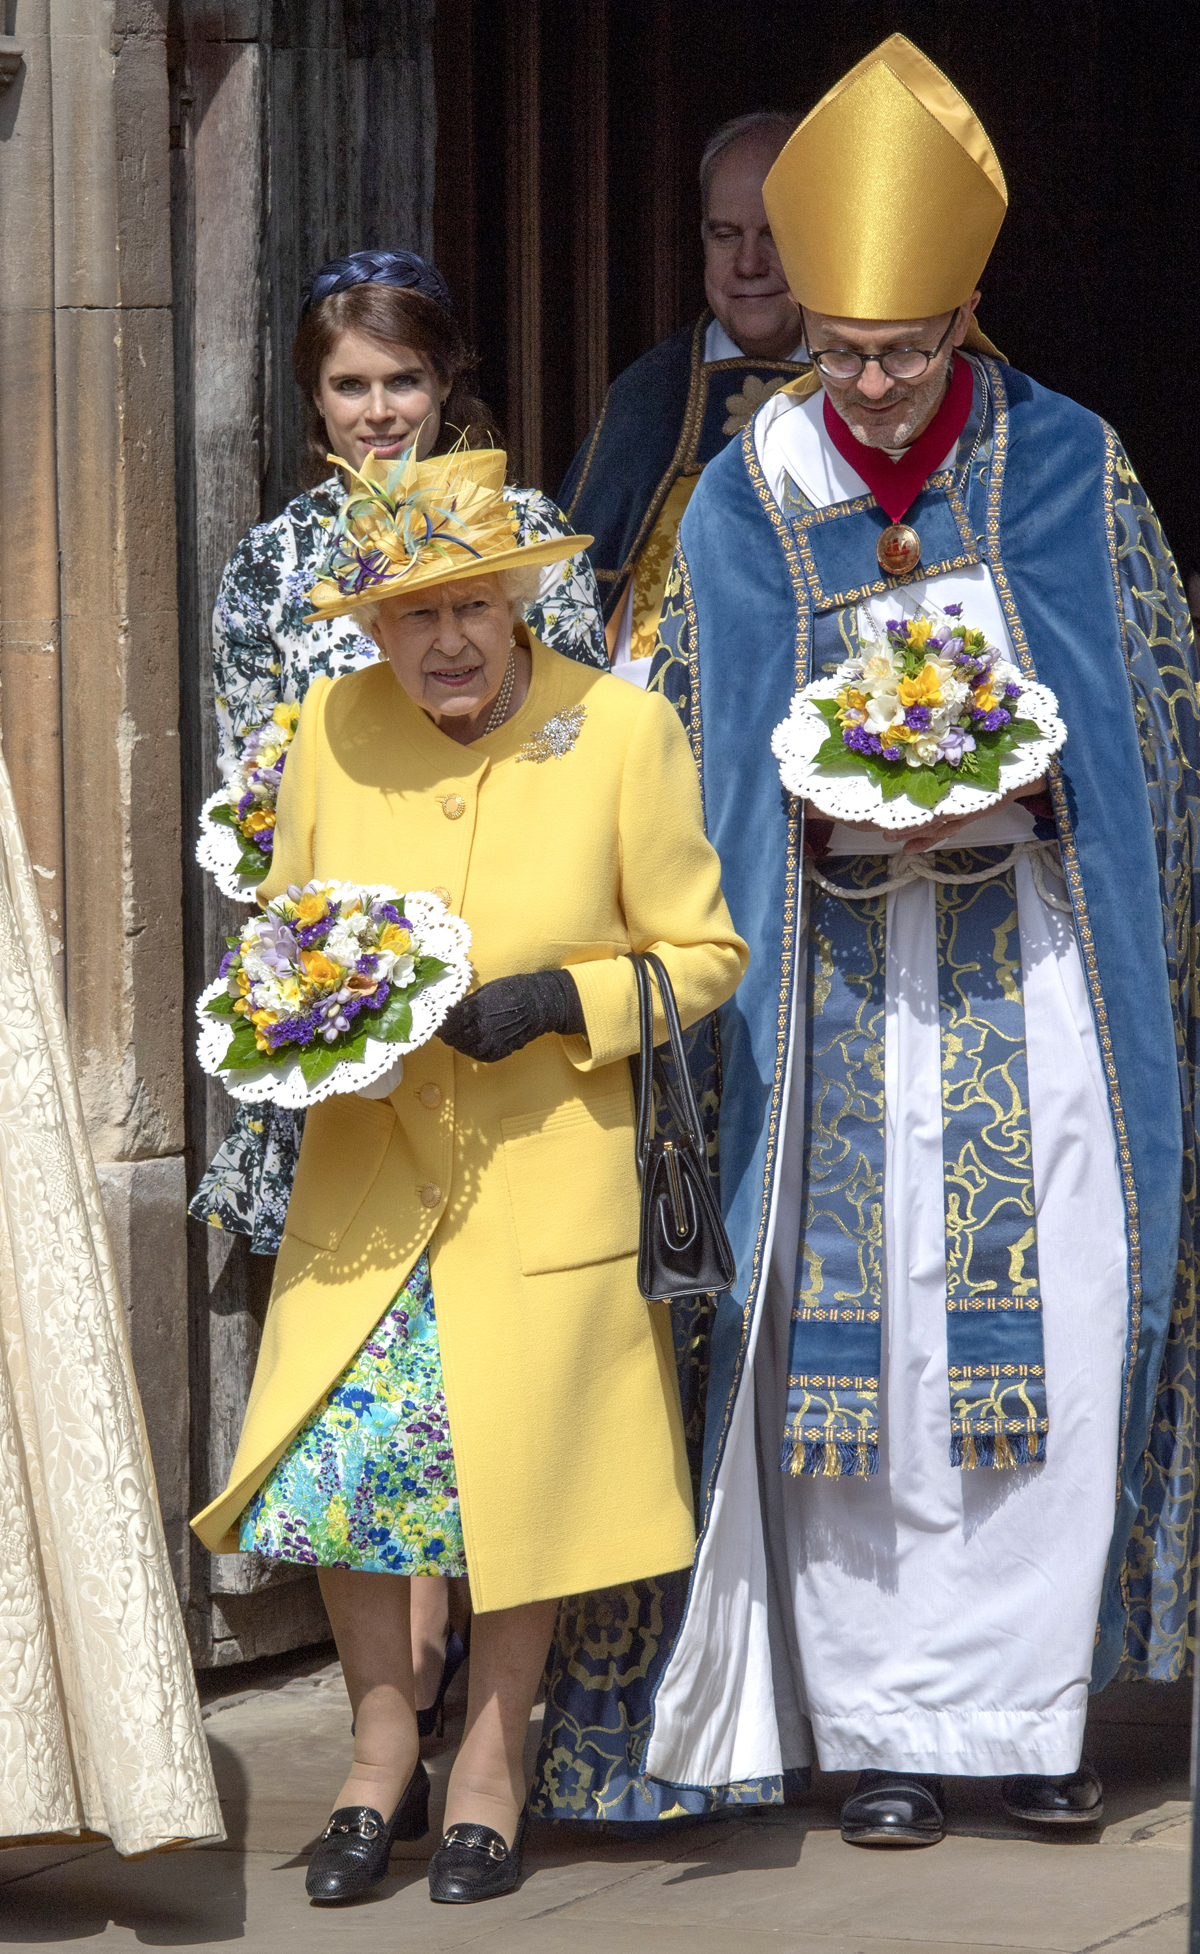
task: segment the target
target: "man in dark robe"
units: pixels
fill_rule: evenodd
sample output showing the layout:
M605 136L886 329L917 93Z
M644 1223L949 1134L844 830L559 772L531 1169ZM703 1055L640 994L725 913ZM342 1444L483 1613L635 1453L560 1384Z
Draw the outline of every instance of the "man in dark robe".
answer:
M766 396L797 377L803 357L798 312L789 292L762 205L762 183L795 124L781 112L757 112L728 123L711 138L701 161L700 180L707 308L698 319L645 354L612 383L601 414L569 469L558 498L574 526L597 538L589 554L598 575L614 670L644 685L656 639L659 613L680 519L703 466L743 427Z

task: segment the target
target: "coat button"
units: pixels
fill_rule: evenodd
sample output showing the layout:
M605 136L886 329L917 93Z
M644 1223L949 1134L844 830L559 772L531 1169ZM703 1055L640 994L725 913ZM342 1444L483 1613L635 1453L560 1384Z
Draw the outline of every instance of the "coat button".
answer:
M437 885L429 892L434 896L440 900L448 906L450 905L450 891L445 887L441 885Z
M419 1189L420 1200L425 1208L431 1209L439 1205L442 1199L442 1192L439 1186L433 1183L427 1183Z
M432 1110L438 1108L441 1104L443 1095L439 1086L429 1081L419 1089L418 1097L423 1107Z
M464 813L467 806L463 797L457 794L451 794L443 799L442 804L445 817L450 820L458 820Z

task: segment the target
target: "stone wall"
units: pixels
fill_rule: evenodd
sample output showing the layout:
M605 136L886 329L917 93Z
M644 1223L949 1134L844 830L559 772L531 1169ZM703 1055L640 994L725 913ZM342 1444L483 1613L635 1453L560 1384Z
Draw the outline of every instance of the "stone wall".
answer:
M0 731L61 972L80 1086L114 1241L170 1546L182 1586L187 1585L188 1395L184 1205L179 766L170 257L164 7L142 0L9 0L7 26L22 55L0 107Z
M222 568L251 523L277 513L300 485L301 421L290 358L300 284L313 265L356 248L391 243L428 252L432 233L433 149L432 0L195 0L173 7L170 22L171 135L184 823L190 837L199 805L218 783L209 624ZM195 1507L219 1491L232 1460L265 1313L272 1263L248 1253L246 1240L189 1224L191 1306L192 1482ZM189 1625L197 1661L219 1665L291 1647L329 1633L312 1575L245 1556L212 1557L194 1547ZM213 973L223 936L245 911L223 899L184 846L185 988L193 997ZM232 1104L221 1088L203 1078L189 1054L186 1088L189 1185L193 1187L226 1132Z
M192 1057L191 1001L209 976L233 914L192 862L197 807L217 783L208 622L222 565L249 524L280 509L297 485L299 417L289 365L299 279L314 262L369 243L431 248L433 176L432 0L4 0L0 10L0 730L59 966L84 1103L107 1209L171 1548L197 1662L224 1663L317 1640L328 1631L312 1577L199 1550L186 1520L224 1481L244 1408L272 1271L243 1241L185 1222L186 1197L225 1131L231 1102L202 1079Z

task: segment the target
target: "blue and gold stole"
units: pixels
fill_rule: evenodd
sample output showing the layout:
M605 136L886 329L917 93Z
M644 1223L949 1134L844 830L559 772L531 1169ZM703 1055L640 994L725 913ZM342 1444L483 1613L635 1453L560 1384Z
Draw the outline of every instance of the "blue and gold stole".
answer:
M953 1465L1009 1467L1045 1458L1047 1420L1019 931L1013 851L1001 849L938 851L938 874L968 879L937 882L937 950L942 1102L950 1459ZM805 1147L800 1250L790 1336L783 1465L793 1473L870 1476L878 1469L879 1402L884 1304L886 894L869 895L895 865L896 857L861 857L839 869L847 898L814 883L810 899L805 1026Z

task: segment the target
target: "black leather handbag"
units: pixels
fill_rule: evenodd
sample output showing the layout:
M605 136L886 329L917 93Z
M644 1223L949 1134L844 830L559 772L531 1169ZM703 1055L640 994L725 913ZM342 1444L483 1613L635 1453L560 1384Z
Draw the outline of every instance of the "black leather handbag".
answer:
M708 1172L702 1126L686 1061L677 1007L668 974L658 956L630 954L639 987L640 1053L634 1065L637 1108L636 1157L641 1184L638 1284L643 1298L653 1302L726 1290L736 1278L734 1258ZM654 1047L651 969L657 981L678 1090L671 1088L662 1051ZM673 1129L668 1136L659 1131L655 1099L656 1085L666 1126Z

